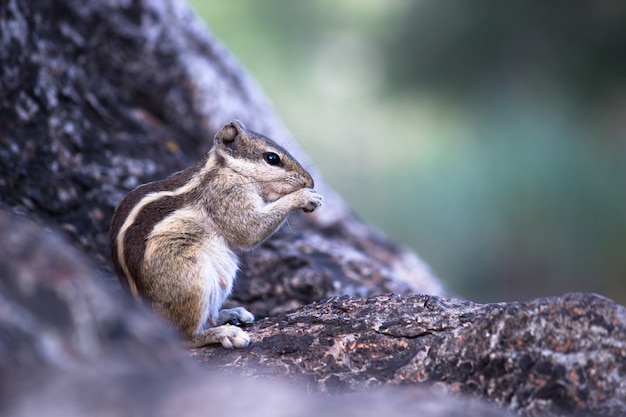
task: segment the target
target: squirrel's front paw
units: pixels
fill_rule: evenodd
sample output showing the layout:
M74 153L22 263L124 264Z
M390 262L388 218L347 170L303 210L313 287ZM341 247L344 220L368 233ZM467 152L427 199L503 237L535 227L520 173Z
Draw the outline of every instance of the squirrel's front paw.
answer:
M323 200L323 196L319 194L313 189L302 189L302 191L304 196L304 200L302 206L303 211L308 213L313 211L321 205Z

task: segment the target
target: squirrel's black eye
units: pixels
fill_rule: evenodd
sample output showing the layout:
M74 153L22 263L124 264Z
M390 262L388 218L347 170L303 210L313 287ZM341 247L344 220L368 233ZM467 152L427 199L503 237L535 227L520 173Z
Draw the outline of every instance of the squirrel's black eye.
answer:
M280 164L281 163L281 159L280 158L276 153L272 152L268 152L263 154L264 159L268 164L273 165L275 166Z

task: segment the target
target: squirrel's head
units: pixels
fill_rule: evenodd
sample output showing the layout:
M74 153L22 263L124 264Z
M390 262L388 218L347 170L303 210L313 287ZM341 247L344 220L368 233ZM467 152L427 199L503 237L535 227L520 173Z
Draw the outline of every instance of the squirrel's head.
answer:
M258 184L261 197L266 201L274 201L283 196L302 188L314 188L314 182L311 176L289 152L272 140L260 134L246 129L244 125L238 120L233 120L217 132L214 141L214 151L220 164L238 174Z

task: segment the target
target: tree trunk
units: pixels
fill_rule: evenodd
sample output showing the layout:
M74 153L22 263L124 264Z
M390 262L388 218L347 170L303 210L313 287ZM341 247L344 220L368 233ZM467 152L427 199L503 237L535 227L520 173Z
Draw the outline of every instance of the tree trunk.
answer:
M255 408L258 415L277 415L277 410L304 410L302 416L326 413L369 415L407 414L417 409L436 416L504 415L502 409L445 393L458 392L486 399L529 415L570 415L574 413L626 414L625 370L626 316L623 308L603 298L587 294L517 303L485 305L437 297L445 290L420 259L354 218L343 202L314 172L316 187L326 197L324 207L313 215L294 214L286 227L254 251L245 254L233 301L266 318L249 329L254 343L249 349L232 351L213 346L191 351L195 362L189 361L169 327L117 291L108 252L108 227L114 207L128 190L190 165L211 146L213 134L233 117L242 120L248 127L282 142L289 134L255 83L180 0L85 2L78 0L0 1L0 198L3 209L19 214L22 220L0 212L0 409L3 415L31 415L57 408L59 416L112 414L172 415L174 410L198 414L219 409L221 415L242 415L242 402ZM335 393L400 385L405 389L316 401L273 380L270 387L257 380L282 376L308 384L308 390ZM209 368L252 377L245 380L200 372L198 362ZM55 235L23 222L24 217L66 236L73 248ZM306 154L289 146L298 159L306 162ZM444 392L425 387L424 383L444 388ZM343 295L312 305L325 297ZM244 402L251 392L256 401Z
M109 223L115 206L129 190L142 183L162 178L193 163L211 146L214 133L234 117L244 122L248 127L282 142L290 136L259 88L222 45L209 35L205 27L183 2L164 0L125 2L37 1L12 0L2 5L0 119L0 198L4 206L49 224L58 225L111 276L108 242ZM314 173L317 188L325 195L325 206L313 215L292 215L291 228L285 228L255 251L243 254L242 270L233 298L261 316L338 294L368 295L391 291L403 293L411 291L441 294L444 289L417 257L356 220L337 195ZM299 160L307 159L299 149L289 146Z

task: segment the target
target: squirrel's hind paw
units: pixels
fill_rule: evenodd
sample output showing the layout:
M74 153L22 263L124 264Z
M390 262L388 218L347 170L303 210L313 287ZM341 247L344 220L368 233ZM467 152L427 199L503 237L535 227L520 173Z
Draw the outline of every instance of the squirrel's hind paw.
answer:
M223 347L228 348L242 348L247 347L250 343L250 338L249 334L244 331L240 328L235 326L225 325L216 328L213 330L220 330L219 335L219 341Z
M185 345L189 348L195 348L211 344L219 343L226 348L244 348L250 344L251 339L249 334L237 326L225 325L220 326L208 329L198 334L192 336L185 341Z
M229 324L240 326L242 325L244 326L249 325L253 323L255 319L254 315L244 308L242 307L235 307L237 308L225 309L221 310L217 322L218 325Z

